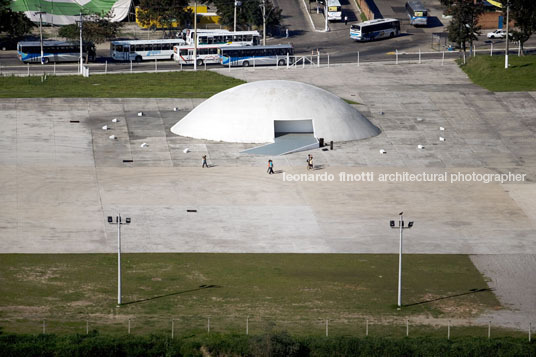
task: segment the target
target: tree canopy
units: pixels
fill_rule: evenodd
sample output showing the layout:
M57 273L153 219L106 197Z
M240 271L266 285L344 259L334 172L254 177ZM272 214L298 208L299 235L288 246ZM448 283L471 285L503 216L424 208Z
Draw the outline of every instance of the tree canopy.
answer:
M262 0L242 0L241 5L237 7L237 30L247 30L254 27L258 28L262 27L263 21L262 6ZM217 13L221 18L222 25L233 29L234 21L234 0L204 0L204 2L212 2L217 8ZM266 0L265 4L266 8L266 24L267 28L279 26L282 18L282 10L274 5L270 0Z
M141 0L139 6L140 10L137 14L138 21L144 26L150 26L155 21L159 23L161 28L165 29L169 29L173 28L173 22L178 23L182 26L186 26L193 23L193 14L190 8L188 10L188 0Z
M514 21L516 28L512 30L514 40L519 41L523 52L523 45L531 36L536 30L536 1L532 0L501 0L503 7L505 13L506 11L506 5L508 1L510 5L509 15ZM506 15L505 20L506 22Z
M30 32L33 27L35 26L23 13L13 12L10 7L11 0L0 0L0 33L3 32L7 33L9 37L14 38L19 38L26 34Z
M483 12L483 7L481 3L475 3L474 0L449 0L450 5L448 9L448 14L453 16L451 22L448 26L448 35L449 41L456 43L463 49L465 60L465 55L467 44L468 42L472 53L472 47L473 41L477 40L481 28L478 24L478 18ZM442 0L443 3L447 2Z
M83 31L82 33L84 41L90 41L96 43L101 43L114 38L118 35L123 25L121 22L113 22L109 21L109 16L99 17L101 16L92 16L89 18L86 17L83 23ZM78 24L73 24L60 27L59 32L58 31L59 36L71 39L79 39L79 28Z

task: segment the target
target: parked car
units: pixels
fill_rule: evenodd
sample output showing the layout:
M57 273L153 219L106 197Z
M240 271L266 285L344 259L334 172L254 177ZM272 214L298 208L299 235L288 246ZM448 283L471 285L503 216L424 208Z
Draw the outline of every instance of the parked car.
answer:
M498 29L487 33L487 38L493 39L496 38L505 38L506 36L506 31L503 29ZM509 31L509 37L513 36L512 35L511 31L510 33Z

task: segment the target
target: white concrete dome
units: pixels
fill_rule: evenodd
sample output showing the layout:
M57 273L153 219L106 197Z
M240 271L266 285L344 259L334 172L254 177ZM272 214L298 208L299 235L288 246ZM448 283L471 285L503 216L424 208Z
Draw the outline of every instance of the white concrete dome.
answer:
M274 142L275 132L312 132L315 137L336 141L347 141L368 138L379 134L380 130L375 126L357 110L340 98L327 91L305 83L281 80L268 80L248 83L220 92L203 102L172 127L171 131L175 134L188 137L218 141L249 143L261 143Z

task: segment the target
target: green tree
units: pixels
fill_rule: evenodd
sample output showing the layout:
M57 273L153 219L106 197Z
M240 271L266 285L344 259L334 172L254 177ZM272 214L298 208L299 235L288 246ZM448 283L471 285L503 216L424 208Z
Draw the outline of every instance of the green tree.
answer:
M193 23L193 15L191 9L188 9L188 0L141 0L139 6L141 11L138 14L138 21L144 26L151 26L152 21L156 21L161 25L165 32L166 29L171 30L174 22L177 22L183 26Z
M478 18L483 12L483 7L481 3L477 3L473 0L453 0L448 13L453 16L448 28L448 35L449 41L456 43L463 50L464 62L465 64L467 42L469 43L470 49L470 53L472 54L473 41L477 40L481 28L478 24Z
M120 22L112 22L109 20L109 16L102 17L94 15L84 19L83 26L83 31L82 33L84 41L90 41L96 43L101 43L114 38L116 38L124 24ZM62 26L59 30L58 34L62 37L75 40L79 38L79 28L78 24L72 24L70 25Z
M512 30L514 40L520 41L521 50L521 54L524 54L524 44L536 30L536 0L509 0L510 8L509 15L514 21L516 28ZM506 19L506 8L507 0L501 0L505 14L504 18Z
M9 37L16 39L21 37L26 34L30 32L33 27L35 26L23 13L13 12L10 7L11 0L0 0L0 33L3 32L7 33Z
M262 0L242 0L240 5L237 9L237 30L247 30L253 28L262 28L263 21L262 6ZM221 18L222 25L233 29L234 21L234 0L213 0L212 2L217 8L217 13ZM282 17L282 10L274 5L270 0L266 0L265 4L266 8L266 25L268 29L280 25ZM205 0L207 3L209 0Z

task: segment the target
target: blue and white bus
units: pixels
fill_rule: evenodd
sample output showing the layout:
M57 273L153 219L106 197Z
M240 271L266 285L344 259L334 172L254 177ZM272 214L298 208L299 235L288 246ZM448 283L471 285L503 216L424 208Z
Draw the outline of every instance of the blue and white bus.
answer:
M352 25L350 29L350 35L351 39L358 41L368 41L375 40L383 38L391 38L399 35L400 31L400 21L396 19L385 18L387 19L379 19L371 20L356 24Z
M221 47L218 51L221 64L227 66L240 66L247 67L255 65L278 65L282 66L287 64L287 60L292 64L293 46L289 44L279 44L281 45L259 46L242 46L238 47L234 46L228 47Z
M186 42L182 39L160 39L158 40L124 40L112 41L110 45L110 55L114 60L121 61L133 61L140 62L144 60L151 60L174 59L174 46L184 45Z
M410 24L415 26L419 25L423 26L427 26L427 10L422 3L418 0L411 0L406 3L405 7L410 21Z
M79 42L72 42L45 40L43 43L43 63L56 62L75 62L80 60L80 49ZM40 41L20 41L17 45L17 55L20 60L25 63L41 63L41 45ZM96 57L96 52L94 44L90 42L83 42L83 58L93 62Z

